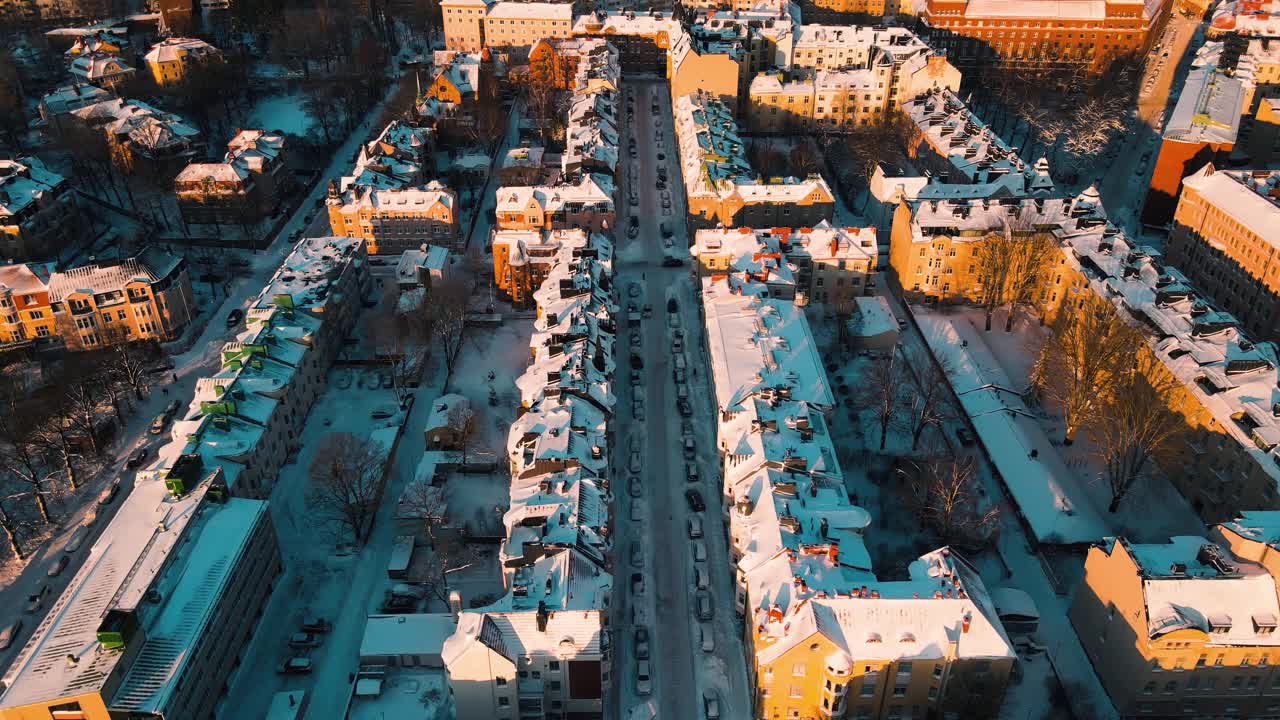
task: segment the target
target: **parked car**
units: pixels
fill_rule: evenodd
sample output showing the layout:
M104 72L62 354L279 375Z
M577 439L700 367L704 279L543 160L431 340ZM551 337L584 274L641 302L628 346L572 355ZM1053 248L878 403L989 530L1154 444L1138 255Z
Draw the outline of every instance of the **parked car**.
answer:
M632 502L630 509L630 518L632 522L642 522L644 519L644 504L637 502Z
M696 611L700 620L709 621L713 618L713 612L710 593L706 590L700 590L695 593L696 607Z
M70 557L64 554L57 559L47 572L47 577L57 577L66 568L70 561Z
M635 476L631 476L628 481L628 492L631 497L638 498L642 495L643 487L639 478Z
M690 517L687 522L689 538L694 539L701 538L703 535L702 523L700 517Z
M127 469L135 469L141 466L146 460L149 454L149 448L145 447L141 447L134 451L128 458L125 464Z
M642 468L642 464L640 452L634 449L629 453L628 468L632 473L639 473Z
M664 255L662 263L662 267L679 267L684 265L684 260L679 257L672 255Z
M653 309L651 304L645 304L643 307L643 317L648 318L652 317Z
M694 569L694 585L696 590L704 590L709 588L709 580L707 571L704 568L695 566Z
M644 555L643 548L638 541L632 544L630 550L630 563L633 567L640 568L644 568Z
M23 621L19 619L0 629L0 650L8 649L15 641L23 626Z
M720 699L718 691L712 687L703 691L703 695L704 713L707 720L720 720L721 716L720 711Z
M162 434L172 418L168 415L163 413L153 419L149 429L150 434L157 435Z
M696 464L692 463L685 463L686 473L686 478L689 483L697 483L700 478Z
M692 409L690 403L686 400L682 399L677 402L678 413L683 417L692 417Z
M630 354L630 364L632 369L639 370L643 369L644 365L643 358L637 353L634 352Z
M715 647L714 638L714 633L707 624L700 624L700 645L703 652L709 653L714 652Z
M692 436L686 436L683 440L683 454L688 459L693 459L696 455L696 445Z
M371 412L370 419L377 420L383 420L391 418L394 413L385 409L379 409Z
M171 419L176 416L181 406L180 400L174 400L166 406L164 413L167 416Z
M28 595L24 610L28 615L33 613L42 607L45 598L49 593L49 589L47 585L41 584L35 592Z
M642 397L637 397L633 399L632 406L632 413L635 420L642 423L645 419L644 401Z
M321 641L318 635L310 632L299 632L291 635L288 641L289 646L295 648L308 648L320 646Z
M636 298L640 296L642 291L639 283L628 283L627 290L628 297L632 298Z
M277 673L282 674L309 674L313 668L313 663L310 658L298 656L289 658L283 661L277 668Z
M112 483L100 497L98 501L98 505L107 505L114 501L120 490L120 485L117 483Z
M63 550L68 553L74 553L79 549L87 538L90 528L86 525L82 525L73 532L71 537Z
M647 660L649 657L649 637L647 628L643 626L637 626L634 631L634 650L636 658L640 660Z
M700 493L697 490L691 489L686 491L685 496L690 510L694 512L701 512L705 511L705 503Z
M677 313L679 309L677 301L673 298L669 298L667 301L666 308L668 313Z
M632 593L638 595L644 593L644 585L643 576L640 572L631 573L631 587Z
M636 682L636 690L637 694L644 696L650 695L652 691L651 670L650 662L647 660L642 660L637 663Z
M244 316L244 312L240 309L236 308L231 310L226 317L226 326L229 328L234 326L242 320Z
M328 633L332 628L332 623L321 617L313 616L304 619L300 625L302 631L310 633Z

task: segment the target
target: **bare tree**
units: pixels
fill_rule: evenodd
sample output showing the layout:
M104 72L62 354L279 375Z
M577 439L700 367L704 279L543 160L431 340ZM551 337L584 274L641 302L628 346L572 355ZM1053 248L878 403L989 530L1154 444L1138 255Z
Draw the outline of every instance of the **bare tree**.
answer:
M0 497L0 531L4 534L5 540L11 551L18 560L26 560L26 554L22 548L19 536L20 524L16 518L10 513L6 503L18 496L9 495Z
M1126 325L1113 305L1086 289L1079 294L1080 300L1077 307L1063 307L1052 325L1052 333L1045 341L1032 378L1032 384L1042 389L1044 395L1061 404L1065 425L1063 442L1068 445L1072 443L1078 430L1094 420L1133 359L1139 339L1135 330Z
M1016 311L1019 306L1031 306L1037 303L1047 286L1059 252L1057 246L1048 234L1032 230L1018 233L1010 232L1009 262L1004 299L1010 307L1005 325L1005 332L1012 332Z
M911 374L916 388L908 402L910 429L912 436L912 451L916 450L924 431L931 426L940 427L951 415L947 394L948 380L945 374L945 359L939 358L936 363L926 355L911 364L915 372Z
M434 548L438 530L449 523L447 498L444 488L432 484L429 478L418 478L409 484L400 498L400 515L418 519Z
M32 417L33 410L31 402L12 393L5 393L0 420L0 475L9 477L26 487L28 494L33 498L41 521L46 524L50 522L46 484L49 477L45 448L38 434L39 420Z
M146 354L138 344L130 342L126 333L121 329L113 328L106 331L106 336L109 347L107 362L116 377L133 392L136 400L143 400L150 386Z
M821 168L821 162L815 147L807 138L799 138L795 145L791 148L790 157L791 169L799 176L807 176L819 172Z
M355 541L362 544L370 530L382 489L386 456L385 449L367 438L344 432L336 432L325 436L310 465L311 486L308 503L328 519L336 522L350 531Z
M479 551L461 538L455 538L435 543L432 553L425 566L418 569L423 573L421 583L428 593L441 603L447 603L449 594L448 577L451 572L467 566L481 559Z
M911 489L917 511L923 521L935 528L946 543L960 542L979 543L989 538L998 521L998 508L994 505L984 509L979 502L977 468L972 458L967 456L958 458L936 458L918 465L911 481Z
M768 177L777 175L779 171L785 164L786 159L781 152L776 149L772 138L766 137L762 139L752 139L749 148L749 158L753 167L764 176Z
M990 332L992 325L993 312L1004 303L1013 261L1013 248L1004 235L991 233L977 243L975 263L980 296L980 304L984 311L985 321L984 330Z
M62 407L68 428L85 438L94 454L101 454L102 450L97 434L97 415L102 398L98 393L96 377L86 374L66 378L61 388Z
M1109 511L1114 513L1150 461L1158 462L1166 456L1187 426L1182 418L1170 409L1178 383L1171 375L1156 366L1157 360L1135 348L1135 365L1122 374L1087 431L1096 446L1096 454L1103 463L1112 494Z
M873 358L862 388L860 400L863 404L873 408L880 431L880 441L879 448L882 452L886 448L888 430L898 415L901 408L900 392L901 380L896 350L887 354Z
M458 402L448 409L446 420L449 429L463 465L468 462L469 453L476 437L478 428L478 413L467 403Z
M465 337L465 321L468 310L470 290L466 282L455 277L434 284L430 292L430 303L435 312L435 318L431 328L434 338L444 359L447 372L450 376L455 368L457 356Z

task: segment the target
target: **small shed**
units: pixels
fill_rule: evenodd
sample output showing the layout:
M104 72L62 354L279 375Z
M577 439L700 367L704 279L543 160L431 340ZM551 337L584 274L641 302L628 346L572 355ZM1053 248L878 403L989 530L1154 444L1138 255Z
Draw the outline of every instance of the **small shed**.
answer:
M459 450L461 438L458 427L450 422L451 415L470 412L469 399L457 394L446 394L436 399L433 403L431 412L424 430L427 450Z
M424 613L420 614L374 615L368 617L359 652L360 666L421 667L444 668L441 655L443 644L456 630L457 622L452 613Z
M1007 633L1011 634L1031 634L1037 630L1040 614L1032 598L1023 590L1010 587L1000 587L992 590L991 597L996 608L997 614Z
M886 298L879 296L861 296L854 298L854 308L846 326L846 341L853 350L890 350L898 344L899 326Z

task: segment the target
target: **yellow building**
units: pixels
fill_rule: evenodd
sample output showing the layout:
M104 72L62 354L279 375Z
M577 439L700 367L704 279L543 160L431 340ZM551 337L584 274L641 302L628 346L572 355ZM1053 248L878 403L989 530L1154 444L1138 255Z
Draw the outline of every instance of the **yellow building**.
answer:
M517 55L524 54L538 41L545 38L566 38L572 36L573 17L571 4L540 2L508 2L498 3L490 7L484 19L483 36L484 45L497 51L515 51Z
M872 582L832 594L808 587L798 576L773 598L749 598L748 642L757 719L782 720L791 718L922 719L949 712L964 718L992 717L1000 706L1016 656L976 570L946 547L912 562L910 581Z
M180 84L184 79L191 68L214 62L220 62L222 58L220 51L202 40L190 38L167 38L153 46L145 56L146 63L157 86L164 87Z
M1105 689L1122 717L1262 717L1280 714L1280 673L1274 669L1280 661L1280 639L1274 634L1280 615L1274 576L1266 567L1201 537L1181 536L1165 544L1137 544L1113 538L1088 551L1084 578L1076 592L1068 615ZM1274 513L1264 513L1271 530L1262 534L1249 516L1218 530L1236 546L1261 558L1257 550L1274 542Z
M484 47L484 19L492 0L441 0L440 5L443 21L443 30L445 37L445 46L447 50L477 53Z
M364 239L368 254L399 254L426 244L455 248L459 240L456 195L436 180L421 188L379 189L355 186L340 194L335 185L331 184L327 204L331 230L334 234Z
M8 345L35 341L55 335L54 319L47 285L52 269L52 264L16 264L0 267L0 345Z
M190 322L193 314L193 297L185 259L151 247L134 257L121 261L84 266L53 274L48 282L49 296L58 333L69 350L91 350L121 340L146 340L169 341L177 338Z

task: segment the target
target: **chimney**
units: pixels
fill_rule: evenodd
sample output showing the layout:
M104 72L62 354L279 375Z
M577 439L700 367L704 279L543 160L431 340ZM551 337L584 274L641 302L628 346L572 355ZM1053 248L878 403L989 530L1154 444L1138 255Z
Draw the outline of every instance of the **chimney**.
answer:
M549 615L544 601L539 601L538 605L536 618L537 628L539 632L546 632Z
M455 620L458 618L462 608L462 601L459 593L455 590L450 590L448 597L448 607Z
M963 618L962 623L962 633L968 633L970 629L971 623L971 613L966 613Z
M773 603L769 608L767 618L769 622L778 622L782 620L783 616L780 607L777 603Z

